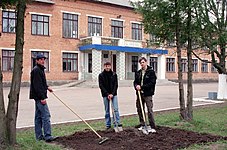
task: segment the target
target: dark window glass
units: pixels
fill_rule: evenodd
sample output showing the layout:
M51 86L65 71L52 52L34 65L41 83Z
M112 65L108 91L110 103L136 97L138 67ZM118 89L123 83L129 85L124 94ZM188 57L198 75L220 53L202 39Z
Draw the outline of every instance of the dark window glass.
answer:
M63 13L63 37L68 38L78 38L78 15L66 13Z
M169 72L175 72L175 58L167 58L166 61L166 71Z
M132 23L132 39L137 40L142 40L142 24Z
M111 36L114 37L119 38L123 38L123 21L112 20L111 23Z
M136 72L138 69L138 56L132 56L132 72Z
M78 54L76 53L63 53L63 71L66 72L73 72L78 71Z
M156 73L157 71L158 67L157 64L158 66L157 60L158 62L158 58L156 57L150 57L150 65L153 69Z
M16 12L10 11L2 11L2 32L9 33L15 33L16 29Z
M88 54L88 72L91 73L92 73L92 54Z
M38 15L32 14L32 34L35 35L49 35L49 16Z
M15 51L13 50L2 50L2 71L12 71L14 66L14 59Z
M88 17L88 33L89 35L87 36L92 36L96 35L101 36L102 34L102 18L92 17Z

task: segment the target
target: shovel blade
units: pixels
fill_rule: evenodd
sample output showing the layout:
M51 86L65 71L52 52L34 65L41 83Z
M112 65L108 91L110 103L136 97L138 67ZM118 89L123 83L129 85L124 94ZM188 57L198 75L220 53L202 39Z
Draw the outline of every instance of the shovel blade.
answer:
M149 133L146 129L142 129L142 133L146 135L150 134Z
M120 132L124 130L123 129L122 127L114 127L114 131L116 132Z

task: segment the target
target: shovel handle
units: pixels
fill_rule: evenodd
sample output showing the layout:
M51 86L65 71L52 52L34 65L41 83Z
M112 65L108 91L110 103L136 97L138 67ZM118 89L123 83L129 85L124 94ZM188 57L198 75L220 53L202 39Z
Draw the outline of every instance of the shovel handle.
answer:
M146 125L146 121L144 109L142 103L142 101L140 91L138 91L138 95L139 99L142 112L142 116L145 123L145 127Z

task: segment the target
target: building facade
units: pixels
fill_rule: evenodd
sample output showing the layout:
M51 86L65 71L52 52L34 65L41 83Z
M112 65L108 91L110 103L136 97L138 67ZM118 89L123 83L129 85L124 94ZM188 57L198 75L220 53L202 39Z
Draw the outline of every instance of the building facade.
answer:
M31 69L35 66L35 57L37 53L43 53L47 58L45 63L46 69L46 75L48 80L79 80L83 79L90 80L97 80L98 74L102 71L104 62L108 61L112 62L114 71L116 71L120 80L133 79L134 73L139 68L138 59L142 56L147 57L149 63L157 73L158 79L169 79L173 80L177 79L177 60L175 47L168 47L156 49L148 48L146 41L150 40L150 36L144 33L140 15L136 13L130 5L127 0L105 0L101 1L87 0L37 0L27 5L25 17L25 35L23 71L22 80L29 81ZM1 66L3 73L3 81L11 81L12 75L13 63L15 51L15 36L16 13L14 10L2 9L0 12L1 19L0 30L0 42ZM217 79L217 72L210 64L201 62L197 58L193 58L194 77L200 79ZM182 70L186 73L187 60L183 59ZM204 56L204 59L210 60L209 56Z

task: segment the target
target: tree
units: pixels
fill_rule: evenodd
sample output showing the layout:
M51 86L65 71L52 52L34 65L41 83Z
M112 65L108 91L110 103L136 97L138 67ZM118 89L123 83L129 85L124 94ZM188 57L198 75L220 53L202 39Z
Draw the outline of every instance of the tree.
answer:
M1 93L0 100L0 124L1 128L0 133L0 144L5 146L9 145L14 146L16 142L16 123L18 110L18 106L20 90L21 81L23 64L23 57L24 35L24 21L26 6L26 0L3 0L2 4L1 2L1 7L5 8L6 7L16 6L17 15L16 32L15 50L14 63L13 73L11 85L10 92L8 96L9 99L7 111L5 111L4 99L3 92L3 84L2 80L3 78L1 68L0 69L0 95Z
M146 33L153 34L160 38L160 43L165 43L169 41L176 41L177 52L178 74L179 91L180 113L180 118L187 120L191 120L193 115L192 114L192 86L191 82L192 78L192 74L190 71L188 74L189 79L188 83L187 106L187 110L185 107L184 91L182 74L181 57L181 49L184 47L185 43L188 43L187 50L188 48L188 61L191 65L191 58L190 54L191 50L191 36L190 32L191 26L191 20L189 15L191 15L189 2L185 2L184 0L158 0L160 1L152 0L145 0L141 2L136 2L132 4L141 15L142 13L143 19L144 29ZM191 70L191 68L188 69Z
M197 43L200 47L204 48L204 46L207 50L206 49L206 54L211 56L212 60L207 62L212 64L217 70L219 74L218 93L218 99L227 99L227 85L226 78L227 80L226 60L226 56L227 34L227 0L201 0L197 1L197 7L194 7L195 11L195 16L197 25L196 29L198 34L197 36L198 38ZM199 56L195 54L200 60L202 60Z

